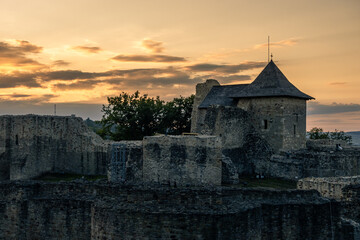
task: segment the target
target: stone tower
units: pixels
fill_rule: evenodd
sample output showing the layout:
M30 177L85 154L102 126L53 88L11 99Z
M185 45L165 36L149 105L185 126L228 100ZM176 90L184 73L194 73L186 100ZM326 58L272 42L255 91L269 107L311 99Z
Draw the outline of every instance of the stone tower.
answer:
M241 91L231 96L237 103L237 107L241 108L249 112L254 126L259 132L268 142L276 152L281 150L286 151L299 149L305 147L306 139L306 101L314 98L300 91L292 84L288 80L275 64L272 59L255 80Z
M305 147L306 139L306 101L314 98L300 91L292 84L288 80L275 64L272 59L255 80L251 84L227 85L209 84L213 81L205 83L198 84L197 88L193 113L192 118L192 132L201 133L207 113L211 107L218 106L224 106L232 108L239 108L246 111L253 127L251 131L256 131L262 138L268 142L274 152L297 150ZM218 122L216 126L225 128L231 125ZM231 128L223 132L231 133ZM246 132L245 128L242 132ZM235 136L227 136L232 138Z

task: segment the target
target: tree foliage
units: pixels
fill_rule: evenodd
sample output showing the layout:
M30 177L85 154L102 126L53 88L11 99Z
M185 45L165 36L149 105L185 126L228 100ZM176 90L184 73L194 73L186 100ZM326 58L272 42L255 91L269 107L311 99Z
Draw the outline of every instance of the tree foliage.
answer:
M347 142L347 143L351 143L352 141L352 137L347 135L342 131L340 131L336 129L335 130L334 132L324 132L322 128L313 127L308 133L310 139L326 139L339 140L343 140Z
M159 133L180 134L183 132L190 131L190 123L191 113L194 96L176 98L172 101L166 103L158 97L154 98L150 98L147 94L141 95L138 90L134 94L122 93L119 96L107 98L108 102L107 106L103 105L102 112L104 113L101 122L103 127L97 133L104 138L109 138L113 140L140 140L145 136L150 136Z

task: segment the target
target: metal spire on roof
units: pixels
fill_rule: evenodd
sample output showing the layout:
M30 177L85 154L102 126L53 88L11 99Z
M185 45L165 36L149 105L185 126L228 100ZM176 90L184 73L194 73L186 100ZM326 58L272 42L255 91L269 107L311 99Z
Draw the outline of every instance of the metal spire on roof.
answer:
M269 64L269 60L270 46L270 36L268 36L268 62Z

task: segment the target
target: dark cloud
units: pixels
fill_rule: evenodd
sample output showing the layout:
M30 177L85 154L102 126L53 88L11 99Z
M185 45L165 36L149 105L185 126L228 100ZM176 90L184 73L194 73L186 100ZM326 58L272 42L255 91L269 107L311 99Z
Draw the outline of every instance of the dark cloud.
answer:
M335 103L327 105L325 104L321 104L317 102L309 102L308 107L308 113L309 115L320 114L327 114L342 113L349 112L360 111L360 104L347 104Z
M33 95L21 94L10 94L8 95L0 95L0 98L6 97L13 98L25 98L30 97Z
M85 72L77 70L64 70L60 71L55 71L39 73L39 77L41 77L43 81L62 80L67 80L86 79L91 79L96 78L99 74L100 73L86 72Z
M95 47L83 46L76 46L71 48L77 51L88 53L97 53L103 50L99 47Z
M16 40L16 44L13 45L9 43L5 42L0 42L0 65L20 66L25 67L23 66L34 67L39 67L43 66L43 65L36 61L28 57L27 58L27 54L35 53L39 53L42 51L42 47L37 46L30 43L26 41L18 40Z
M53 98L59 96L57 95L50 94L38 95L22 95L15 94L11 95L0 95L0 105L7 105L5 104L12 105L18 105L20 106L25 104L29 105L30 104L40 104L45 103L49 101ZM21 99L16 99L16 98L20 98ZM26 98L27 99L22 99L22 98Z
M0 42L0 53L3 54L22 53L39 53L41 52L43 48L29 43L28 41L20 40L16 40L17 44L16 45L12 45L6 42Z
M198 78L192 78L187 74L183 72L175 72L170 75L165 77L147 76L145 76L141 78L133 79L126 78L121 82L126 86L137 87L141 88L150 86L153 87L158 87L162 86L163 87L167 87L172 86L176 84L183 85L192 85L195 83L202 81L202 79Z
M70 62L69 62L62 60L55 60L57 61L53 61L52 65L55 66L66 66L70 65Z
M220 83L224 83L224 84L233 82L238 81L247 81L252 79L250 75L238 75L234 74L236 75L222 76L218 76L210 75L202 76L203 79L209 79L214 78L220 82Z
M59 83L52 86L54 90L60 90L64 91L69 90L77 90L77 89L81 90L85 89L87 90L92 89L99 83L103 81L95 80L86 80L84 81L77 81L73 83L67 84Z
M172 56L166 55L119 55L112 58L112 60L114 60L124 62L165 62L169 63L174 62L185 62L186 60L185 58L181 57Z
M186 69L190 71L197 72L213 72L226 74L230 74L237 73L241 71L247 70L264 67L266 64L266 62L245 62L247 63L243 63L236 65L231 65L221 64L223 65L216 64L212 64L204 63L187 66Z
M164 48L162 45L164 43L148 39L144 39L146 40L143 40L141 44L142 44L142 46L154 53L159 53L163 52Z
M8 75L0 74L0 88L10 88L22 86L30 88L38 87L42 87L41 86L36 79L36 74L19 73L15 73L11 75Z

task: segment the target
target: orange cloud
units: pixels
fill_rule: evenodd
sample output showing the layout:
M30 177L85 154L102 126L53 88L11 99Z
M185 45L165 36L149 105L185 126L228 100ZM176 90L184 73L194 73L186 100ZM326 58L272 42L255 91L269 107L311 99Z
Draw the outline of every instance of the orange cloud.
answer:
M184 59L186 58L173 56L165 55L119 55L112 58L112 60L114 60L122 62L165 62L169 63L176 62L184 62L188 60Z
M164 48L162 45L164 43L148 39L144 39L141 43L142 46L146 49L154 53L159 53L163 52Z
M270 47L281 47L292 46L296 45L299 41L300 40L292 38L290 39L283 40L276 42L270 42ZM264 44L259 44L254 46L254 49L262 48L264 47L268 47L268 43L262 43Z
M27 68L32 69L38 69L44 67L44 65L32 59L27 56L29 54L36 54L41 52L43 48L32 44L27 41L19 40L15 40L11 42L0 42L0 70L8 70L12 71L19 67L21 67L20 71Z
M103 50L99 47L95 47L83 46L76 46L71 48L74 49L74 50L86 53L97 53Z
M266 64L266 62L246 62L239 64L235 65L223 64L215 64L203 63L187 66L184 68L190 71L197 72L208 72L221 73L226 74L237 73L241 71L264 67Z
M52 65L55 66L66 66L70 65L70 62L69 62L62 60L55 60L57 61L53 61Z

